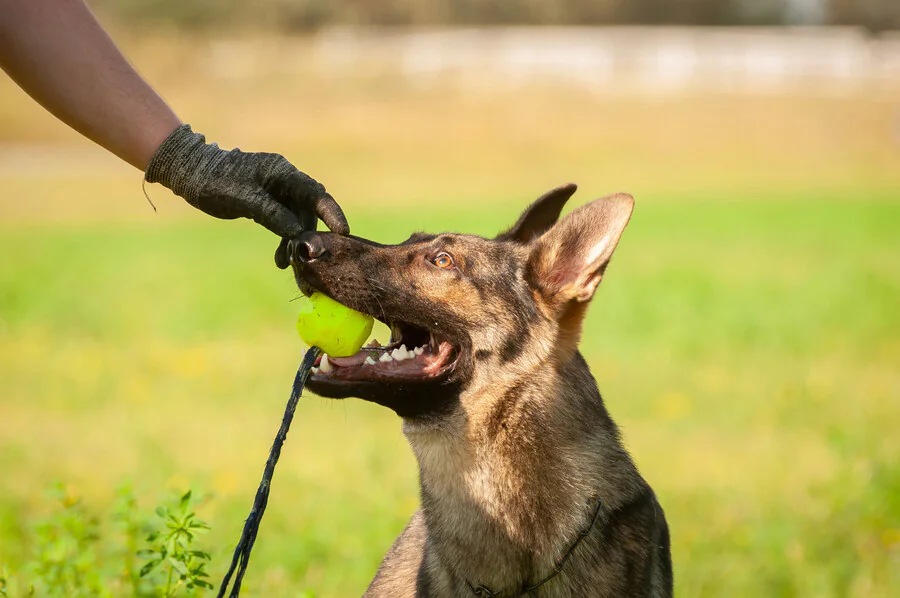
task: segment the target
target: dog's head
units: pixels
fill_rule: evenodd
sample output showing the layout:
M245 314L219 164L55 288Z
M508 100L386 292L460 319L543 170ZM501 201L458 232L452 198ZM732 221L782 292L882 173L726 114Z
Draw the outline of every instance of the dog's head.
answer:
M358 238L316 232L306 233L292 242L290 253L298 285L305 290L316 289L359 311L371 314L388 325L392 333L389 345L367 347L352 357L324 359L308 381L309 388L321 396L336 398L355 396L387 406L405 418L440 417L458 408L465 388L490 384L499 377L525 376L536 368L567 362L575 353L585 310L599 283L633 209L633 198L626 194L611 195L582 206L559 221L560 212L577 187L568 184L547 193L532 204L509 230L492 239L460 234L415 234L399 245L382 245Z

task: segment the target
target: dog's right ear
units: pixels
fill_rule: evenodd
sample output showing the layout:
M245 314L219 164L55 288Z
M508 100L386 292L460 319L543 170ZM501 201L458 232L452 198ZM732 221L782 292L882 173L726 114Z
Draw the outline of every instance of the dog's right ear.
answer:
M634 201L630 194L620 193L595 200L571 212L533 243L527 269L527 276L550 304L561 309L572 303L585 304L592 298L633 211Z
M577 185L570 183L549 191L533 202L523 213L515 224L507 231L498 235L497 240L513 241L526 244L539 237L556 223L565 204L577 189Z

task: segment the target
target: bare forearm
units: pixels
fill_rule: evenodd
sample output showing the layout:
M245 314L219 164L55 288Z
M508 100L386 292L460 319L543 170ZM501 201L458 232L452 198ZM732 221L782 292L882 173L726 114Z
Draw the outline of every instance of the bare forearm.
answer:
M128 63L96 20L82 0L0 0L0 66L33 98L68 125L137 168L144 170L159 145L182 122Z
M144 181L161 183L207 214L223 219L250 218L282 238L274 259L281 269L289 266L288 242L307 230L314 230L317 218L321 219L336 233L349 235L349 226L340 207L320 183L301 172L280 154L225 151L182 123L150 86L134 71L81 0L0 0L0 66L33 98L67 124L145 173Z

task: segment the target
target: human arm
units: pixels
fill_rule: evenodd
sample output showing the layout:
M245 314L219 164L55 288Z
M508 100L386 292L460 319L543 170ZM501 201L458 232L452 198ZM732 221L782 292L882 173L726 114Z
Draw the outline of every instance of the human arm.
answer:
M183 124L160 97L129 64L82 0L0 0L0 66L33 98L68 125L132 165L146 172L146 181L162 183L202 211L219 218L249 217L283 238L275 257L278 267L288 266L287 239L314 228L319 217L335 232L346 234L350 231L340 207L320 183L300 172L281 155L222 150Z
M182 124L178 117L129 64L82 0L0 0L0 66L37 102L72 128L140 170L145 170L155 151L171 132Z

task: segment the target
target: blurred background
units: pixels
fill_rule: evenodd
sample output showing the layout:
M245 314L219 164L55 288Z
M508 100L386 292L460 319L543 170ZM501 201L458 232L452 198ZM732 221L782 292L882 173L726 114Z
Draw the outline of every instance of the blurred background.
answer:
M900 7L896 0L331 0L92 0L91 5L133 63L184 120L224 147L279 152L326 185L343 206L355 233L382 242L398 242L415 230L494 234L510 224L529 201L561 182L578 182L574 205L614 191L634 194L637 209L588 318L582 347L628 446L668 513L678 596L900 596ZM107 516L119 485L130 481L148 511L168 491L200 491L214 583L223 574L250 504L303 348L296 335L293 278L272 265L276 239L251 222L215 222L156 185L146 187L157 213L142 195L141 175L56 122L5 77L0 79L0 563L27 581L45 521L57 507L44 491L58 481L98 521L104 538L116 538ZM416 466L394 415L373 405L308 398L298 408L245 585L248 596L349 596L361 594L384 554L418 504ZM91 564L118 576L118 548L113 539L89 543ZM110 581L112 595L131 595Z

